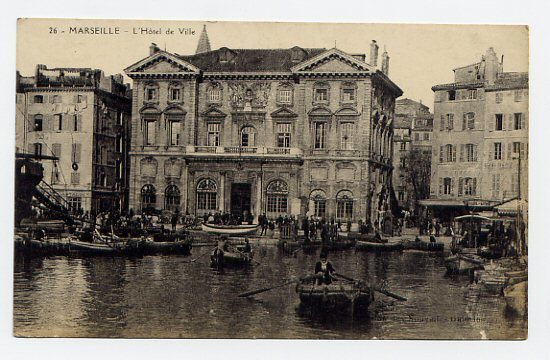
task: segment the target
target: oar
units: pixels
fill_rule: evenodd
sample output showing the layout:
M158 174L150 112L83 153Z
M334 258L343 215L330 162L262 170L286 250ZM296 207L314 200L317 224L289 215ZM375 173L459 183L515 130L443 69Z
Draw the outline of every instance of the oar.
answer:
M205 252L201 254L201 255L194 259L193 259L187 263L193 263L197 261L197 260L201 258L205 255L210 253L209 251L205 251Z
M373 289L374 290L385 295L396 299L402 301L407 301L407 298L404 297L399 295L377 287L372 287ZM347 276L337 273L333 274L346 280L355 282L356 280Z
M278 288L283 287L292 283L296 282L296 280L289 280L285 282L272 287L263 288L243 293L239 294L238 297L248 297L254 295L272 290Z

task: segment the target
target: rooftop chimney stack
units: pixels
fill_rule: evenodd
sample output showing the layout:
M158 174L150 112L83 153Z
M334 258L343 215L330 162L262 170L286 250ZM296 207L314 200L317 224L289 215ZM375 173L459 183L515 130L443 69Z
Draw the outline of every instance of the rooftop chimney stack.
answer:
M379 47L376 41L377 40L372 40L371 44L370 45L370 53L369 57L370 65L374 67L378 66L377 65L378 53L378 49Z
M381 64L381 70L385 75L389 76L389 59L390 59L386 50L384 48L384 51L382 55Z
M158 44L152 43L151 44L149 48L150 51L150 55L152 55L161 50L160 49L157 45Z
M485 80L490 84L494 84L497 77L497 74L501 71L501 67L499 63L498 59L494 50L491 46L487 51L485 55Z

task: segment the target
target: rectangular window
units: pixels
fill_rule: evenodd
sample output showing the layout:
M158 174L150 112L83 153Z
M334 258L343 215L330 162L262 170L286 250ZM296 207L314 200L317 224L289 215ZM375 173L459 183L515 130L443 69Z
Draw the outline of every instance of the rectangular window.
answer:
M523 91L521 90L515 90L514 93L514 100L515 102L519 102L523 100L522 99Z
M452 113L448 113L450 114L446 114L446 129L449 130L453 130L454 126L454 114Z
M520 142L514 142L513 145L513 153L516 154L520 154L521 144Z
M315 123L314 124L314 133L315 139L314 148L317 149L322 149L326 148L326 128L327 124L323 122L317 122Z
M197 208L200 210L217 210L217 202L216 197L217 193L213 192L198 192L197 195Z
M80 211L82 208L82 202L81 197L77 197L71 196L66 200L68 201L69 211L74 212Z
M155 145L156 135L155 130L156 132L156 121L149 120L145 120L147 121L144 121L145 131L144 136L145 134L145 145L148 146Z
M444 178L443 181L443 194L446 195L451 195L452 193L452 183L451 178Z
M340 145L342 150L352 150L353 148L353 139L354 127L354 123L341 123L341 143Z
M400 150L402 151L406 151L406 144L408 143L404 142L401 142L400 145Z
M44 102L44 97L41 95L35 95L33 99L33 102L36 103L40 103L40 104Z
M514 113L514 130L518 130L522 129L522 122L523 114L521 113Z
M76 172L72 172L71 175L71 184L76 185L80 184L80 173Z
M286 213L288 208L288 199L286 195L278 194L268 194L267 199L267 211L271 213Z
M55 130L60 131L64 130L63 129L63 118L61 114L55 114L54 117Z
M477 89L469 89L468 92L468 99L473 100L473 99L477 99Z
M404 201L404 193L403 191L399 191L398 194L398 200L400 201Z
M170 101L180 101L181 99L181 89L179 88L171 88L170 91Z
M40 143L34 143L34 154L38 156L41 156L42 154L42 144Z
M53 95L52 100L53 103L61 103L62 101L62 97L59 95Z
M501 92L497 92L495 95L495 99L496 103L502 103L503 99L503 94Z
M337 212L336 217L340 219L351 219L353 215L353 200L349 200L345 199L347 200L337 200Z
M420 139L420 134L419 133L415 133L415 138L414 136L415 141L419 141Z
M169 121L168 124L168 131L169 145L172 146L179 146L180 144L180 135L181 129L180 131L181 122L179 121Z
M469 113L464 113L463 118L463 130L471 130L475 129L475 113L471 112L467 112Z
M456 91L452 90L450 91L448 91L448 100L450 101L454 101L456 98Z
M277 124L277 145L278 147L287 148L291 147L291 124L289 123L281 123Z
M221 99L221 92L220 90L216 88L213 88L208 91L208 101L211 102L219 102Z
M207 133L207 146L220 146L220 124L218 123L208 123L207 127L208 132Z
M430 139L430 135L427 131L425 134L424 132L424 141L429 141Z
M499 143L494 143L494 160L501 160L502 158L502 143L498 142Z
M315 101L318 102L328 102L328 89L315 89Z
M288 89L283 89L279 90L279 103L284 104L291 104L292 100L291 95L292 97L292 90Z
M466 161L469 162L473 162L477 161L476 156L477 158L476 150L476 146L473 144L467 144L465 145L466 153Z
M318 199L314 200L314 216L319 217L324 217L326 213L326 200L324 199Z
M157 89L155 88L148 88L146 91L146 100L151 101L156 100L157 98Z
M34 118L34 127L33 131L43 131L43 117L40 115L36 115Z
M503 129L503 114L495 114L495 131L502 131Z
M347 102L345 103L354 102L355 100L355 89L349 88L342 90L342 102Z

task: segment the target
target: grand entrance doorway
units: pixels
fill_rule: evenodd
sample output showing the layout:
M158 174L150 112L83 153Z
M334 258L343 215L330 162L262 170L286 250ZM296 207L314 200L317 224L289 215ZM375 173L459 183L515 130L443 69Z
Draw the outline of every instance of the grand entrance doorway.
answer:
M231 187L231 213L234 215L239 215L244 217L244 213L249 214L251 209L251 184L241 183L233 183Z

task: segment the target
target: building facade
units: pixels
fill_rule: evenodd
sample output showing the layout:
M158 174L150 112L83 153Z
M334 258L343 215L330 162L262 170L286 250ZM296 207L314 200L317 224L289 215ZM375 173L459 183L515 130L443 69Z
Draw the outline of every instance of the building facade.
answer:
M105 76L102 71L86 68L57 68L49 69L44 65L37 65L35 75L31 77L24 77L17 75L16 151L39 155L52 155L60 160L43 162L45 181L65 199L70 210L75 211L105 211L113 208L123 210L127 207L128 191L128 150L130 127L131 94L129 85L123 83L122 75Z
M527 199L528 139L528 74L504 72L502 62L497 57L493 49L489 48L481 61L467 66L455 69L455 83L438 85L432 88L435 96L434 115L435 119L433 149L431 197L444 201L439 204L444 208L446 200L451 207L458 208L465 205L484 207L518 197L520 188L523 199Z
M374 41L371 47L371 64L365 63L365 55L351 55L336 49L233 49L223 48L188 56L182 56L163 51L152 45L149 56L124 70L133 81L130 207L137 211L152 210L177 210L197 215L219 211L251 215L256 219L262 212L272 218L281 215L309 215L346 220L376 219L379 210L388 209L391 186L391 160L395 98L401 95L401 90L376 65L378 47ZM389 58L386 52L382 58L383 68L387 73Z
M430 171L431 163L433 123L433 116L426 105L410 99L404 98L396 101L394 133L393 184L397 199L400 207L409 210L414 210L417 200L422 199L429 196Z

